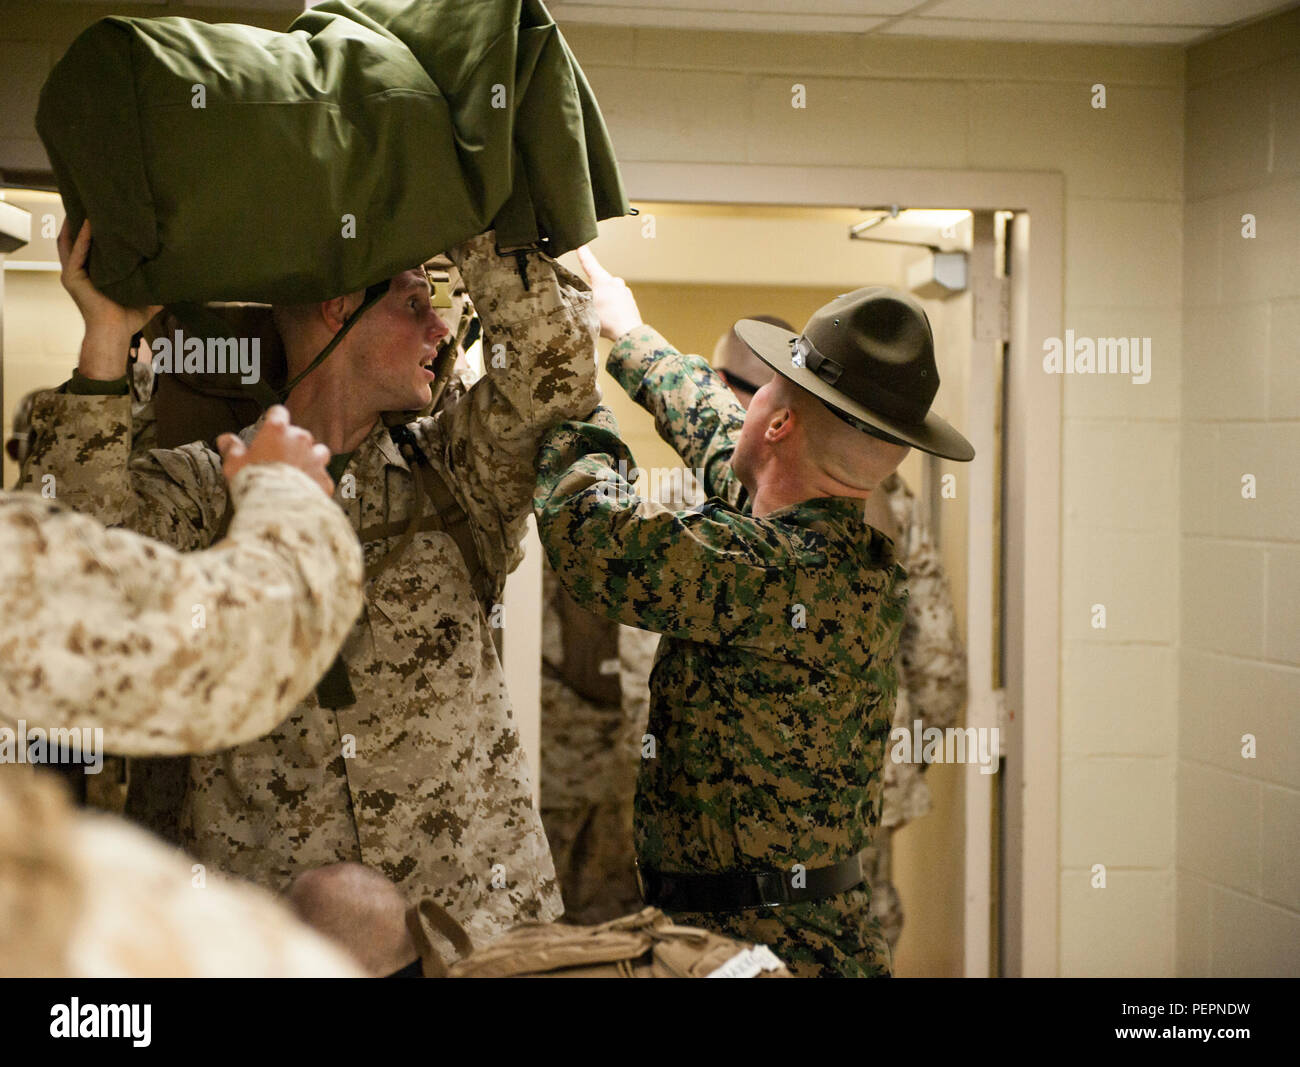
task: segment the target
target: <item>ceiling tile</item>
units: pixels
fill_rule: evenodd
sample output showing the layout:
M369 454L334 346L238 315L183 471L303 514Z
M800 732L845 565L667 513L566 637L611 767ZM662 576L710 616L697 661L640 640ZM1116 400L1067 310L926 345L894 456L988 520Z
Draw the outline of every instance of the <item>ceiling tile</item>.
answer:
M900 20L881 30L882 34L944 38L1014 41L1048 41L1139 45L1188 43L1213 31L1206 27L1159 27L1020 22L984 22L967 20L923 18L916 17Z
M1284 0L1143 0L1139 4L1129 0L940 0L917 15L922 18L964 19L982 22L1008 21L1083 24L1132 24L1154 26L1218 27L1257 17L1269 11L1289 6Z
M547 7L563 29L565 23L589 22L602 24L666 28L710 29L733 31L763 31L779 33L865 33L887 22L887 16L870 17L861 15L801 14L797 17L778 12L705 10L625 5L564 3L557 0Z

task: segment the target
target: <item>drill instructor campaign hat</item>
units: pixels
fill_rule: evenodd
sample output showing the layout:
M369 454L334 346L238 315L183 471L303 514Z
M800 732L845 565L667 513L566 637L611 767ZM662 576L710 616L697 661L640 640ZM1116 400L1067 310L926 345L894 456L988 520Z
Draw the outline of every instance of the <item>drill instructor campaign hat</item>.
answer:
M935 455L962 462L974 459L974 449L962 435L929 408L939 386L930 325L922 307L906 293L875 285L844 294L811 315L801 335L751 318L738 321L733 328L758 357L782 375L817 396L834 413L874 436L885 436Z

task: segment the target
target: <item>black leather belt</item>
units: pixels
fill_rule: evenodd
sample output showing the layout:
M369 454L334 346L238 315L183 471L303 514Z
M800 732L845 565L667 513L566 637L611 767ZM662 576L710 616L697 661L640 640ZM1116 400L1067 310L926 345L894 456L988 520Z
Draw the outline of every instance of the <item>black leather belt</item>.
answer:
M787 871L701 873L679 873L658 871L637 864L638 885L645 903L670 911L720 912L796 903L836 896L864 882L865 850L833 866L809 869L803 872Z

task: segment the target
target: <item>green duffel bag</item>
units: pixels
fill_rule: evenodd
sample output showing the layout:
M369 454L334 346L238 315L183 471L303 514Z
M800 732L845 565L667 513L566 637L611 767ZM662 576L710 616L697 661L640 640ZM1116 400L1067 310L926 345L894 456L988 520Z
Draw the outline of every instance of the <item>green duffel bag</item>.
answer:
M88 216L95 236L88 272L96 287L121 304L135 306L186 301L235 300L287 303L328 299L393 275L487 226L462 183L437 180L438 169L455 156L447 102L402 42L344 17L317 16L313 32L281 33L235 24L211 25L183 18L105 18L84 31L54 68L42 90L36 118L74 234Z
M437 80L404 42L373 17L344 3L305 12L287 33L178 18L106 18L87 28L55 66L42 90L36 120L74 231L89 217L95 237L88 269L95 286L125 305L242 301L284 303L317 301L366 288L485 230L509 203L498 244L531 243L541 212L530 214L524 154L515 143L515 117L541 56L519 23L520 0L459 5L443 26L420 26L455 42L436 50ZM585 152L570 151L566 168L548 171L547 181L562 185L566 173L576 193L540 201L548 208L560 203L560 220L546 219L564 239L595 237L595 220L628 211L611 153L595 166ZM585 81L575 97L554 101L554 139L587 137Z
M542 0L324 0L292 25L302 26L321 13L337 13L395 35L408 46L448 99L462 160L493 207L493 225L502 249L539 243L554 257L596 238L596 220L630 213L608 134L594 96L581 69Z

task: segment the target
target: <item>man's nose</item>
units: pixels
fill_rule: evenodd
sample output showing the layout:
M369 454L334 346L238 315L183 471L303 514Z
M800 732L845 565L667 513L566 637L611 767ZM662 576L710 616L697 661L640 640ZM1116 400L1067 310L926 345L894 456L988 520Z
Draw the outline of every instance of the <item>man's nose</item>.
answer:
M450 334L450 328L437 312L433 312L430 326L431 338L435 341L439 341Z

